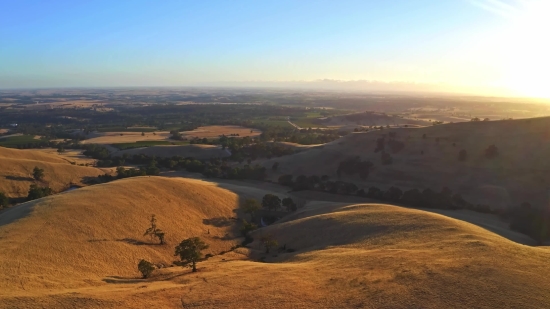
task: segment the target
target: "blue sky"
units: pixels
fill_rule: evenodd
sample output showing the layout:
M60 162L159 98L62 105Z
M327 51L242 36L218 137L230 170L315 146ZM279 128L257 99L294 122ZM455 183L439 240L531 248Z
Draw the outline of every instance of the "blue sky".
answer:
M397 81L488 86L500 77L499 63L495 61L484 42L496 36L510 25L502 0L459 0L325 1L170 1L24 1L0 0L0 88L21 87L132 86L180 86L223 82L278 81L307 81L320 79Z

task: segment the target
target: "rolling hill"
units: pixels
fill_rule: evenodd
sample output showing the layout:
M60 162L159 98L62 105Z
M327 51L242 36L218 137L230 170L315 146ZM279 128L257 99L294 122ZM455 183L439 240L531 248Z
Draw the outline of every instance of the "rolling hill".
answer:
M470 122L440 125L421 128L397 128L350 134L336 141L288 156L261 161L259 163L268 168L275 162L279 162L278 170L270 173L269 178L276 181L279 176L284 174L301 175L325 175L337 180L337 170L340 162L349 158L357 157L373 162L374 166L366 180L360 179L358 175L341 174L341 180L353 182L362 187L374 186L385 188L395 186L405 189L416 188L420 189L429 188L438 191L445 186L461 194L471 202L487 204L495 208L519 205L523 202L529 202L536 205L547 205L548 194L550 163L547 159L550 155L550 118L535 118L529 119L485 122ZM403 143L403 149L395 153L386 147L394 162L389 165L382 165L381 152L375 152L378 139L384 137L387 142L391 131L396 135L394 140ZM483 153L491 145L498 147L498 156L488 160ZM463 149L467 151L467 160L462 162L458 160L459 151Z
M237 195L214 186L203 185L197 181L158 177L136 177L83 188L18 205L3 212L0 217L0 272L0 293L30 290L71 288L102 285L102 279L108 276L135 276L137 262L142 258L167 265L172 264L175 244L187 237L198 236L205 238L210 245L213 253L229 249L236 241L232 238L226 240L226 234L231 233L233 212L238 206ZM159 246L157 242L142 236L148 227L151 214L155 214L160 228L166 232L166 240L169 245Z
M51 187L56 192L60 192L69 188L71 184L80 185L85 177L95 177L105 172L100 169L90 167L71 165L69 162L54 154L50 154L35 150L19 150L0 147L0 192L4 192L10 197L17 198L27 196L30 185L35 182L32 176L32 172L35 166L44 169L45 178L38 183Z
M193 274L187 268L169 267L160 269L149 279L140 279L135 266L139 259L146 258L158 263L169 264L173 259L173 245L182 237L201 236L211 245L210 253L227 250L236 240L222 237L233 227L204 225L204 218L231 216L238 202L238 196L211 183L176 178L140 177L80 189L18 206L31 212L15 221L0 217L0 245L6 249L0 252L0 308L43 308L149 308L153 306L165 308L394 308L541 308L550 305L549 248L520 245L474 225L437 214L389 205L310 201L305 207L270 226L253 232L254 241L249 247L213 257L199 264L199 272ZM167 231L169 246L142 244L136 241L149 242L141 234L148 224L147 217L152 212L157 214L159 225ZM288 251L265 253L258 239L270 234ZM94 200L100 193L106 200L101 202Z

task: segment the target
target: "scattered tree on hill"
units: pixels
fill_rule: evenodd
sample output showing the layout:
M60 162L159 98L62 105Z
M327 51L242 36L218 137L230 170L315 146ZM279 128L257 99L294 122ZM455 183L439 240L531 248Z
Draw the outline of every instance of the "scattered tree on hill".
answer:
M281 175L278 179L278 183L285 186L292 186L293 184L293 179L292 181L293 176L291 175Z
M477 122L481 120L477 117L471 119L472 122Z
M33 178L38 181L42 180L44 177L44 169L42 169L36 166L33 170Z
M142 277L144 278L148 278L152 273L154 271L155 267L152 263L146 260L142 259L138 264L138 270L142 273Z
M498 148L494 145L490 145L485 151L485 157L489 159L490 159L494 158L498 156Z
M5 207L9 206L9 198L2 192L0 192L0 209L5 208Z
M383 191L376 187L370 187L366 195L367 197L375 199L382 199L383 197Z
M175 247L175 256L179 256L180 260L176 264L180 266L188 266L192 268L192 272L197 272L196 263L202 259L202 255L201 251L207 249L209 246L205 243L198 237L194 237L187 239L183 240L179 245Z
M241 234L245 237L249 237L249 233L252 231L257 229L258 228L256 224L247 222L246 220L243 220L243 225L240 230Z
M145 136L145 133L143 132L141 132L141 136Z
M272 248L276 248L278 246L278 242L269 234L262 237L261 236L260 242L262 243L266 250L266 253L269 253Z
M464 149L463 149L459 151L458 160L461 161L466 161L467 159L467 151Z
M165 234L162 230L157 228L156 220L156 216L153 214L151 217L150 221L151 227L150 227L145 231L144 236L145 236L149 235L152 239L156 237L159 241L162 246L165 242L164 243Z
M297 210L297 206L293 200L289 197L282 199L282 204L289 212L293 212Z
M281 200L278 196L271 194L267 194L263 197L262 202L262 206L270 210L276 210L280 208L281 206Z
M65 150L63 146L59 146L57 150L58 153L62 153L66 151Z
M35 184L31 184L29 190L27 198L28 201L45 197L50 195L54 193L53 192L51 188L47 187L39 187Z
M255 217L255 213L259 210L260 210L261 206L259 202L255 199L250 198L245 200L242 207L244 213L250 215L252 221L254 221Z
M396 187L391 186L384 194L384 199L389 201L396 202L400 200L403 194L402 190Z

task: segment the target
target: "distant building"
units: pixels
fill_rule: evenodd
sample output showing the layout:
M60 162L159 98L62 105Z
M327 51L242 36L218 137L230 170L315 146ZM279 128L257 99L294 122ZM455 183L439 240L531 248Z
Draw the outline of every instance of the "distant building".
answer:
M16 127L19 125L16 123L12 124L9 125L12 127Z

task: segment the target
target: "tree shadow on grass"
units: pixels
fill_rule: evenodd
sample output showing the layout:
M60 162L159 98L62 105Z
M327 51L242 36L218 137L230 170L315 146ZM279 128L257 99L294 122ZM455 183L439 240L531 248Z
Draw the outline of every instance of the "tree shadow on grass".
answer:
M143 241L138 240L130 238L125 238L123 239L116 239L116 241L124 242L130 244L138 246L144 245L155 246L159 245L160 247L160 243L143 242Z
M134 278L128 278L117 276L108 276L110 277L103 278L102 281L113 284L127 284L140 283L144 283L148 281L146 279Z
M9 180L20 181L34 181L35 179L30 177L20 176L14 176L8 175L10 176L5 176L5 179Z
M123 242L134 245L139 246L145 245L152 246L158 246L161 244L157 243L145 242L131 238L125 238L123 239L116 239L113 241ZM110 241L112 240L104 239L91 239L87 241L90 242L105 242Z
M211 225L217 227L228 227L234 225L236 222L236 218L216 217L215 218L203 219L203 224L207 225Z

